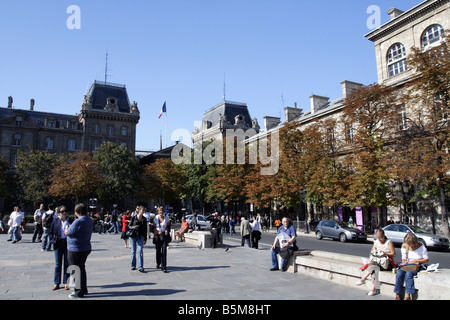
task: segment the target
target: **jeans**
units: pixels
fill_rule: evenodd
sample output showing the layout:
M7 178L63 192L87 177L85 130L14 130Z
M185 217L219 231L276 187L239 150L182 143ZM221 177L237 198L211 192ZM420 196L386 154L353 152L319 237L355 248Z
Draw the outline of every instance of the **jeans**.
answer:
M51 249L51 244L49 240L48 242L50 228L44 228L43 237L42 246L42 250L50 251Z
M279 248L277 247L276 246L274 250L271 250L272 268L279 268L278 263L277 255L279 252ZM286 264L287 260L282 258L281 260L282 265L281 268L284 268Z
M405 285L406 293L411 295L415 293L415 289L414 278L418 273L418 271L404 271L400 269L398 269L396 275L396 281L394 291L394 293L399 294L400 294L403 286L404 281Z
M112 222L112 227L107 231L110 232L114 231L114 233L118 233L119 228L119 224L118 226L119 222L118 221Z
M136 268L136 250L137 248L138 264L138 269L143 269L144 264L143 249L144 241L144 237L142 236L138 236L140 237L130 237L131 249L131 268Z
M62 267L64 267L63 280L63 284L67 284L67 281L69 277L69 276L68 272L67 274L68 262L67 239L61 239L57 240L57 244L54 246L56 247L54 252L55 254L55 265L54 280L54 284L57 285L61 284L61 279Z
M16 226L18 227L13 227L12 234L12 241L15 242L20 241L22 238L21 233L20 226Z

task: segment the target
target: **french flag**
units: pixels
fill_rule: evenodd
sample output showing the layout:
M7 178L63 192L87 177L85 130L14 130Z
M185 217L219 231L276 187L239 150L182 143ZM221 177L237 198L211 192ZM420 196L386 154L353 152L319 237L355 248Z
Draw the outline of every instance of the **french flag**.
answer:
M158 118L159 119L162 117L163 113L166 113L166 102L164 102L164 104L161 110L160 114Z

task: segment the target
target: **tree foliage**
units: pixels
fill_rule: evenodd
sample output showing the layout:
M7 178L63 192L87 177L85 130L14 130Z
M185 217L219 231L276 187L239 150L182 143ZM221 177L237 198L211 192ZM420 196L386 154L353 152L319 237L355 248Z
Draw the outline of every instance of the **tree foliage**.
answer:
M111 142L104 142L100 147L95 150L93 157L98 163L103 175L103 180L98 191L99 198L101 202L109 205L115 202L123 201L127 198L134 197L138 189L138 185L140 174L140 167L138 159L134 156L133 152L124 147Z
M51 184L51 172L61 161L61 156L44 151L32 150L28 152L18 151L18 157L15 169L19 184L22 188L23 192L21 196L22 200L30 201L35 203L42 202L46 202L51 199L51 197L48 190Z
M98 188L101 184L103 180L101 172L97 161L88 153L66 154L62 162L52 170L51 179L51 184L49 190L49 194L52 196L62 198L68 198L78 202L86 200L89 196L94 196Z

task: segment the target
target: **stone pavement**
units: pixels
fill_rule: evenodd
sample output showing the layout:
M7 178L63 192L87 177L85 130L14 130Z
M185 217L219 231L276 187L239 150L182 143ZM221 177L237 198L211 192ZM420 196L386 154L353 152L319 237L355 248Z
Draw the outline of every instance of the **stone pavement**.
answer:
M224 241L228 251L223 248L199 250L197 247L173 241L168 252L168 274L156 269L154 245L149 240L144 249L144 273L130 270L130 249L124 247L124 243L118 234L100 234L94 233L92 237L93 250L87 260L88 294L84 300L240 300L368 300L392 300L392 296L379 295L372 297L367 296L368 289L351 288L299 274L294 274L278 271L271 271L270 249L267 244L258 250L240 246L240 235ZM16 244L6 241L7 235L0 234L0 300L71 300L68 296L70 292L63 289L52 292L54 267L54 252L41 252L41 243L31 243L31 234L23 234L23 240Z

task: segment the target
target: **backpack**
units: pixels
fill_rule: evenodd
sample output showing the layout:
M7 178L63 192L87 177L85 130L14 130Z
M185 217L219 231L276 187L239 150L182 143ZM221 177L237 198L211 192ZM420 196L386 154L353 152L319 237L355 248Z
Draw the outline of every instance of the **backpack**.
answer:
M54 216L54 213L50 214L46 214L46 216L44 220L44 227L46 228L50 228L52 224Z

